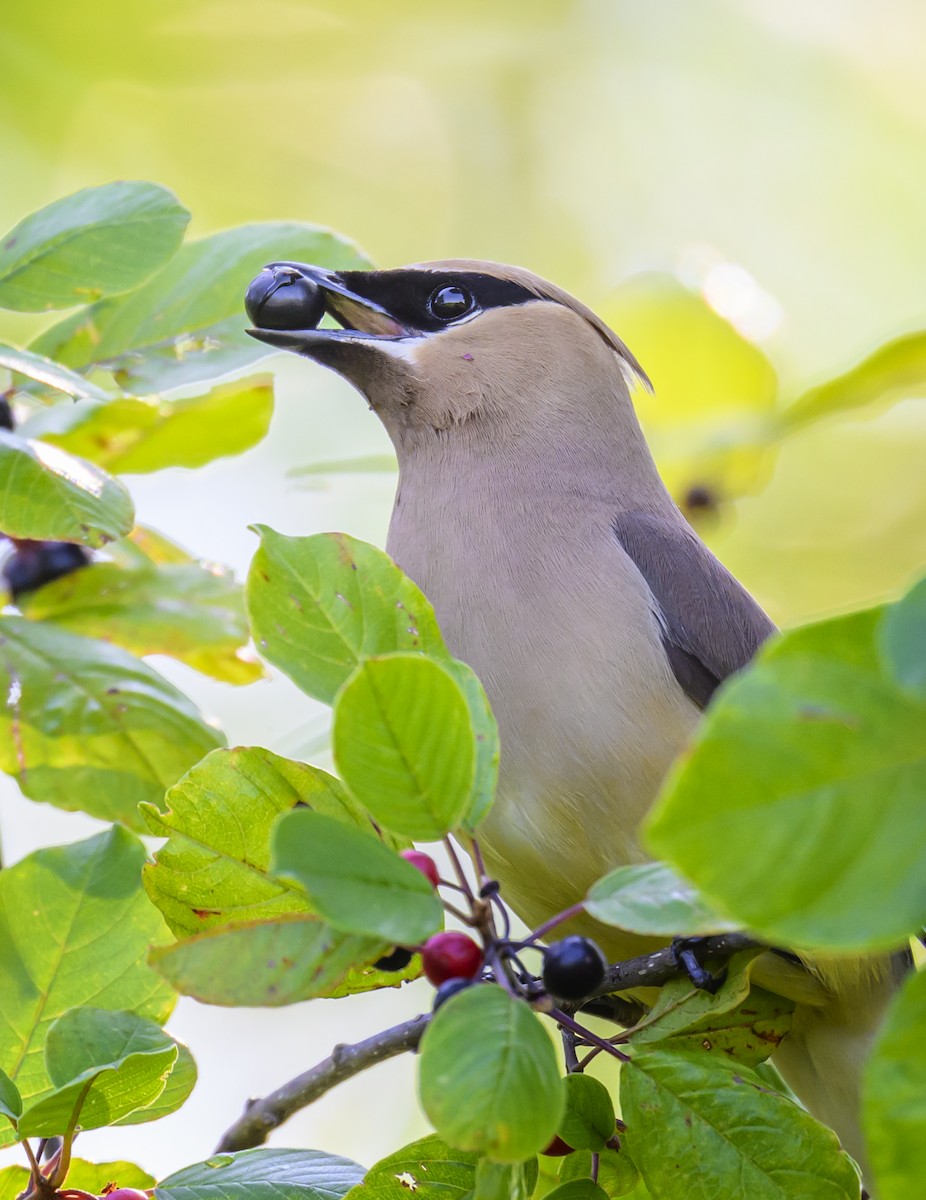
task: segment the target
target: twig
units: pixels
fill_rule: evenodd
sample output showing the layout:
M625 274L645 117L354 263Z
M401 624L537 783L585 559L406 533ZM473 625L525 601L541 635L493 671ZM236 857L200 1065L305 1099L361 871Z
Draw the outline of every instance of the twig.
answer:
M228 1152L251 1148L263 1144L271 1132L282 1124L297 1111L308 1106L335 1086L374 1065L417 1047L430 1019L430 1015L424 1014L353 1044L342 1044L335 1047L330 1056L309 1070L291 1080L264 1098L250 1101L244 1113L223 1135L215 1152Z
M651 954L624 961L610 966L603 982L582 1004L597 997L639 988L660 986L687 973L680 966L672 947L666 947ZM704 938L702 955L706 959L711 958L728 959L740 951L764 945L750 936L740 933L728 933Z
M645 1006L627 998L614 995L608 995L581 1002L577 1005L561 1003L562 1008L573 1016L580 1011L583 1015L599 1017L627 1028L635 1025L643 1018L647 1011Z
M573 1031L561 1026L560 1029L563 1047L565 1064L567 1073L572 1074L580 1071L580 1065L576 1051L577 1043L577 1037Z

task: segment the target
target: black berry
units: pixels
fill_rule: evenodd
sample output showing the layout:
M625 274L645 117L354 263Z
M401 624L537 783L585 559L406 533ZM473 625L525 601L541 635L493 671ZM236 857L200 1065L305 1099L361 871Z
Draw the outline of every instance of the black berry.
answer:
M277 267L265 270L253 280L246 293L245 306L249 317L255 326L266 329L295 330L316 328L324 313L325 303L318 285L312 280L292 270Z
M567 1000L578 1000L587 996L603 982L607 968L607 962L602 952L595 942L581 936L571 935L553 944L545 950L542 975L543 983L547 991L557 997Z
M402 970L408 966L412 959L413 952L403 947L396 947L390 952L374 962L373 967L381 971L394 972Z
M64 542L19 541L14 552L3 565L2 575L14 599L89 564L91 560L88 552L80 545Z
M435 993L432 1009L435 1013L447 1000L457 993L474 985L476 980L458 977L447 980L438 987Z

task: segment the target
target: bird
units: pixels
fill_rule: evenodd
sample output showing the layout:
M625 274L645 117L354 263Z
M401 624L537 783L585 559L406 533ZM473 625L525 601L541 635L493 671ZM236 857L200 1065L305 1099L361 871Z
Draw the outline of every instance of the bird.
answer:
M663 484L634 410L630 389L651 382L629 348L588 306L526 269L463 258L421 263L395 269L336 271L288 261L270 264L251 284L246 305L256 338L332 369L358 389L384 426L395 448L400 472L385 549L429 598L450 651L478 673L498 722L501 750L497 800L478 834L485 860L515 912L532 928L582 899L591 884L616 866L648 860L638 831L672 763L688 742L719 685L747 665L776 627L759 605L698 537ZM811 1112L830 1127L868 1174L860 1117L860 1073L885 1008L909 964L903 951L848 960L802 960L791 954L763 954L753 980L797 1002L792 1027L774 1056L777 1068ZM574 928L595 938L612 962L646 952L665 942L608 928L584 916ZM323 311L341 328L315 328Z

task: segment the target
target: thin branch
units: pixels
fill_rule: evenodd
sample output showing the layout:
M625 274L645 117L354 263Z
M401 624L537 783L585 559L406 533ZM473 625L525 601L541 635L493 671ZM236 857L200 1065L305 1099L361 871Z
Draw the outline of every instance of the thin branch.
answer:
M430 1015L422 1014L408 1021L380 1032L360 1042L336 1046L329 1057L261 1099L249 1101L244 1113L223 1135L216 1149L216 1153L242 1150L262 1145L271 1133L297 1111L308 1106L338 1084L379 1063L416 1048L430 1019Z
M564 1055L564 1060L567 1073L572 1074L580 1071L580 1066L576 1050L578 1042L575 1034L564 1026L560 1026Z
M592 1016L607 1020L627 1028L635 1025L645 1016L647 1009L643 1005L624 997L613 995L605 995L575 1004L560 1004L563 1009L573 1015L579 1012L586 1016Z
M671 945L650 954L612 965L608 970L603 982L582 1004L597 997L644 987L660 986L672 980L686 975L684 968L679 965ZM754 948L764 944L749 936L741 933L730 933L703 938L702 956L706 959L713 958L726 960L742 950Z

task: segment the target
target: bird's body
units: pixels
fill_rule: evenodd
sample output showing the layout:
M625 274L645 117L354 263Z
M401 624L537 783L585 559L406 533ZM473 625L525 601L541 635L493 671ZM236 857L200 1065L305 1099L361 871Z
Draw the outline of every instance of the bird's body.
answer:
M331 272L278 263L254 286L252 318L292 277L316 283L344 330L275 329L269 320L254 332L265 341L305 354L345 375L365 396L391 435L401 474L387 545L390 553L430 598L451 652L472 666L484 684L500 727L501 756L498 800L479 832L480 844L513 909L531 926L582 899L589 885L617 865L644 860L639 825L716 687L748 662L774 628L760 608L693 533L659 478L631 405L627 377L644 375L625 345L591 311L557 288L518 268L454 260L383 272ZM883 1010L904 968L903 955L807 962L768 953L753 978L798 1002L792 1033L775 1058L796 1090L860 1161L865 1158L858 1113L860 1070ZM598 925L594 934L613 961L647 951L653 942Z
M621 503L615 489L596 495L570 495L569 471L554 461L520 479L518 463L475 454L454 469L438 460L460 446L421 446L404 460L386 549L429 597L451 652L473 667L489 694L503 746L496 803L480 833L480 843L513 908L531 926L575 902L596 879L618 864L645 860L637 830L668 768L698 719L699 710L676 684L660 644L657 620L646 584L615 536L613 524ZM644 950L634 936L598 927L596 931L612 961ZM597 564L593 575L583 569L589 559ZM589 679L588 662L595 663L595 681Z

